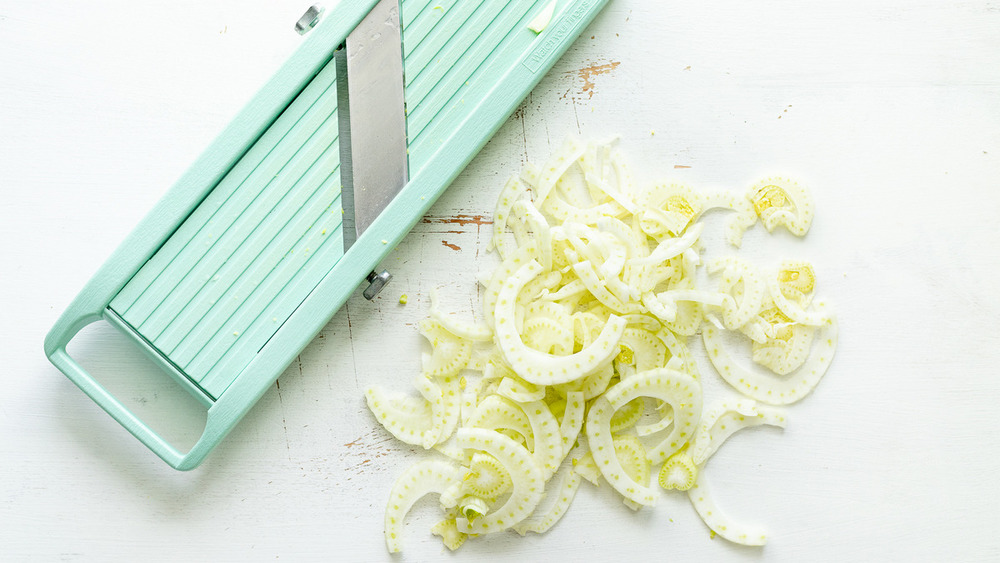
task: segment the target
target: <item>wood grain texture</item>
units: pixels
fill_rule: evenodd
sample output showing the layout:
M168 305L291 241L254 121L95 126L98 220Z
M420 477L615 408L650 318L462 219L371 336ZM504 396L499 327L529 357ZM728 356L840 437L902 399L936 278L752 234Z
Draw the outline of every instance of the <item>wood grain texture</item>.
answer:
M469 542L452 558L429 531L436 515L433 503L419 504L405 529L403 560L599 560L669 551L673 560L748 561L991 561L1000 558L999 422L1000 300L994 287L1000 272L1000 108L1000 6L990 1L651 2L613 0L385 263L395 279L376 301L353 297L230 436L194 473L175 473L134 440L46 362L40 348L44 334L94 270L299 42L291 26L307 5L282 1L138 3L35 3L0 0L0 292L4 307L0 417L0 559L13 561L258 560L387 561L381 531L384 500L396 475L424 454L384 433L364 406L363 389L372 382L407 390L424 347L415 329L436 287L444 307L470 315L479 305L476 274L497 260L486 252L492 206L505 179L525 162L540 162L569 134L599 139L617 135L639 181L678 180L699 188L744 189L763 176L781 173L798 178L815 193L818 217L804 241L754 228L746 237L744 254L765 261L790 256L815 262L820 292L836 304L841 325L838 357L817 392L791 408L787 430L755 429L734 437L707 465L716 500L728 513L767 526L772 540L764 549L744 549L713 539L683 496L665 496L655 509L632 513L605 488L584 487L563 521L544 536L501 535ZM180 421L170 389L122 381L142 360L114 361L103 352L113 333L98 330L79 346L108 381L118 380L131 407L158 414L164 426ZM706 377L706 396L724 392L720 383Z

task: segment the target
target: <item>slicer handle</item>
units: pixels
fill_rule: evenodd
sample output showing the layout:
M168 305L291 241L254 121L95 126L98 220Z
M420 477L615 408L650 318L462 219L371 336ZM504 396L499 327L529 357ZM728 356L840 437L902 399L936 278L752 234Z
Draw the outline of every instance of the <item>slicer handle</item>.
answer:
M68 343L84 327L102 318L99 314L88 314L71 320L64 317L53 328L45 342L45 352L51 362L87 395L134 436L172 467L181 470L188 470L197 466L211 449L213 442L210 437L213 433L213 411L209 409L204 432L195 445L187 453L183 453L157 433L141 419L124 405L102 385L67 352L66 347Z

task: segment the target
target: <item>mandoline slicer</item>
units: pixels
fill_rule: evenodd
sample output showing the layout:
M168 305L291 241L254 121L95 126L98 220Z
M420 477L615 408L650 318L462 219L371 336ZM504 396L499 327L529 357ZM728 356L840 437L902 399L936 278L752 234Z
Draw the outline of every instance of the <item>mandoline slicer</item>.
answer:
M321 18L315 6L295 26L301 33L312 29L302 45L197 160L114 253L67 308L46 338L45 351L50 361L123 426L175 469L193 469L218 444L366 278L372 284L365 292L370 299L390 276L373 270L444 191L608 0L557 0L554 15L539 34L528 25L554 2L541 0L343 0ZM65 346L85 326L100 319L114 325L208 409L204 433L186 454L158 435L69 356Z

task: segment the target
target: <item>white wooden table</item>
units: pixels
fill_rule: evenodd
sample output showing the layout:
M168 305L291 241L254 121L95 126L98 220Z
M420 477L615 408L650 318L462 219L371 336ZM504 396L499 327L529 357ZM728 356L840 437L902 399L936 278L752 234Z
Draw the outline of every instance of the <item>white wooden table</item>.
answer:
M414 324L427 315L429 291L438 287L446 307L471 315L478 307L475 273L496 260L485 252L490 212L503 180L527 161L540 162L569 134L591 139L616 135L641 181L671 178L702 188L743 189L765 174L788 173L812 188L819 212L804 241L764 233L759 225L747 235L746 252L808 258L818 267L819 292L838 305L842 339L832 369L815 393L791 409L788 429L751 431L735 436L708 465L717 499L732 515L767 525L772 541L763 549L738 548L710 535L682 495L665 496L657 507L634 514L607 491L584 485L565 519L544 536L503 535L467 542L455 560L608 560L622 556L714 561L967 561L1000 559L1000 416L1000 296L1000 4L984 0L735 2L613 0L386 263L396 278L375 303L353 297L221 446L195 472L175 473L138 443L48 364L41 351L43 336L75 294L143 215L300 41L291 26L306 6L297 1L73 2L0 1L0 358L0 561L310 560L386 560L381 529L384 501L395 476L424 453L395 443L369 415L361 393L372 381L406 389L419 368L420 340ZM99 328L81 336L78 352L124 393L127 404L166 425L184 418L169 385L129 390L129 354L109 354L113 332ZM436 514L430 501L411 514L402 561L450 558L430 529Z

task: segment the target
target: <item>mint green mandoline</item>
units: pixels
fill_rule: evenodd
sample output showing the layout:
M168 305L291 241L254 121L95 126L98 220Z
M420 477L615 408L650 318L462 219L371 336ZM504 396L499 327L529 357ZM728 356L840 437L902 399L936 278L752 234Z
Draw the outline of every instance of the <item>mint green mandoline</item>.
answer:
M558 0L551 22L538 34L527 27L551 0L402 0L401 19L409 180L345 253L341 188L335 52L377 2L373 0L343 0L324 16L300 47L142 221L77 296L46 337L45 351L50 361L123 426L171 466L183 470L194 468L230 431L469 162L608 0ZM181 452L146 425L67 354L66 346L83 327L100 319L113 324L207 408L206 430L188 452Z

